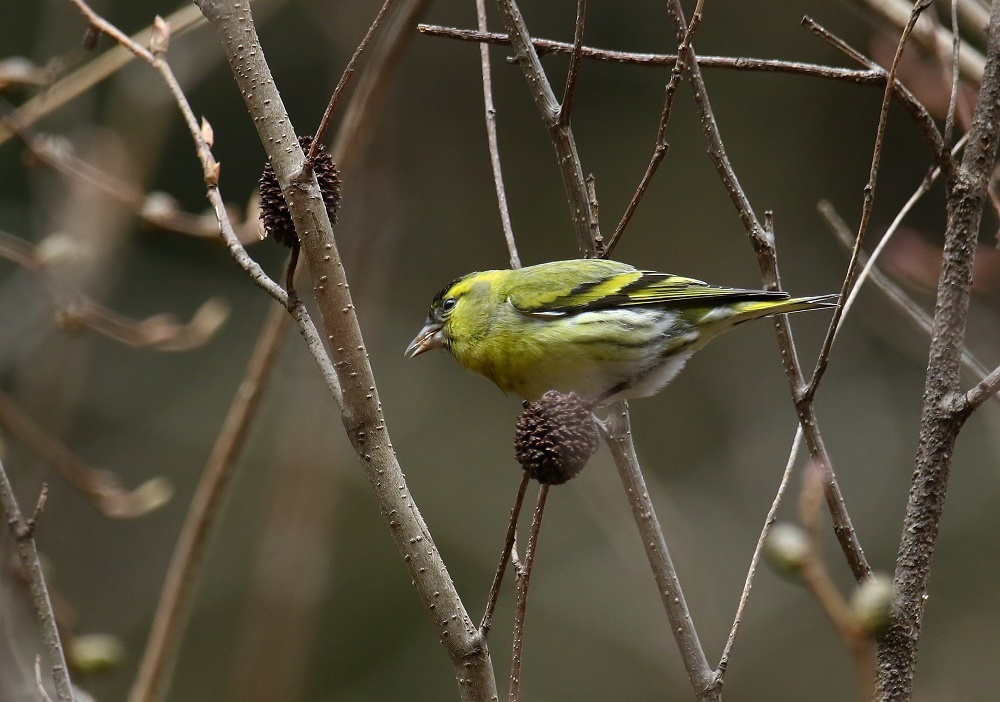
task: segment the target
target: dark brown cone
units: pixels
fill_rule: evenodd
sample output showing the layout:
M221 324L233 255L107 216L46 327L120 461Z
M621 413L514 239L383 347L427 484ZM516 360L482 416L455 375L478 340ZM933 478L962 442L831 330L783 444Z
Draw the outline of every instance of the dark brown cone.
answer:
M268 162L259 181L261 219L267 234L285 246L291 248L298 243L298 238L278 182L270 162ZM317 151L314 167L325 205L332 223L336 223L340 200L340 181L337 169L330 155L321 144ZM302 149L307 152L312 142L312 136L302 136L299 140Z
M599 446L599 432L590 408L573 393L566 394L555 391L547 391L539 400L527 404L517 423L514 443L516 458L528 475L540 483L554 485L563 483L574 477L580 472Z

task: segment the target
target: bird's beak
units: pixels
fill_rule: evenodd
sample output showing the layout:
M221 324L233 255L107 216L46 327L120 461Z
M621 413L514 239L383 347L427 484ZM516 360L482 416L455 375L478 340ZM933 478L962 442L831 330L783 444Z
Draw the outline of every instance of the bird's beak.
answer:
M433 321L428 321L409 345L403 354L407 358L412 358L423 353L445 345L445 339L443 333L443 324Z

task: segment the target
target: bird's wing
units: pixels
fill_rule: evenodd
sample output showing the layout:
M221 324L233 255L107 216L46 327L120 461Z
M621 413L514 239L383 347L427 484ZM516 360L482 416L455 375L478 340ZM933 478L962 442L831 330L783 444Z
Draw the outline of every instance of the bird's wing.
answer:
M567 281L564 274L559 283L540 280L533 285L517 286L508 297L512 305L521 312L534 315L549 316L564 315L620 307L651 305L684 307L697 306L713 306L730 302L785 299L789 296L785 292L752 290L711 286L699 280L669 274L625 268L625 269L594 270Z

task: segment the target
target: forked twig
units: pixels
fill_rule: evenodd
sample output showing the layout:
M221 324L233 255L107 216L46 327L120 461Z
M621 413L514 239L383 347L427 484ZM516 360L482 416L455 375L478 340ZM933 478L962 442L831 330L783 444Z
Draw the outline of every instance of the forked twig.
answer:
M570 205L572 219L581 251L590 252L596 248L599 256L603 249L603 243L576 145L571 125L562 123L559 118L560 108L550 83L547 79L525 23L515 0L498 0L519 63L534 101L556 151L558 163Z
M693 38L702 17L703 0L699 0L678 49L665 90L665 100L657 130L653 153L638 186L620 220L607 246L605 256L609 258L633 216L651 181L667 152L669 145L666 140L666 131L672 110L673 100L683 72L684 54L690 51Z
M306 157L306 163L311 165L320 147L333 112L340 98L342 92L355 72L355 67L357 62L387 14L395 0L385 0L362 40L354 51L333 92L314 136L308 153Z
M42 639L48 657L57 698L61 702L72 702L74 698L71 682L43 571L33 536L33 527L29 527L23 518L11 484L1 461L0 462L0 509L14 539L22 568L26 576L36 612L42 631Z
M930 5L931 0L921 0L914 4L910 19L903 31L898 42L896 52L888 74L877 126L868 181L864 189L862 209L856 238L841 289L841 300L845 297L852 285L864 236L867 230L869 221L874 204L877 179L883 148L889 110L896 80L896 72L908 39L922 11ZM816 361L811 379L798 395L797 400L811 402L828 365L831 350L840 320L844 312L843 306L838 306L835 310Z
M566 81L564 88L563 98L559 107L558 121L564 126L569 124L578 77L580 65L582 43L585 24L586 0L577 0L576 16L574 34L574 39Z
M739 601L733 623L717 667L719 679L724 678L739 629L742 622L743 613L747 603L765 542L775 521L777 510L784 496L802 444L803 432L800 424L796 430L786 464L774 498L766 516L763 526L753 553L745 582Z

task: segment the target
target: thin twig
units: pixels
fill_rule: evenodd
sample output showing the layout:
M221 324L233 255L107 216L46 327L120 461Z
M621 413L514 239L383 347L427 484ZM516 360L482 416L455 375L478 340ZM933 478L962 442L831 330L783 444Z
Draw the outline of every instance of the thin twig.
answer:
M489 46L485 43L481 43L479 48L484 99L485 119L490 160L498 203L498 209L512 269L519 269L521 265L514 236L503 177L498 142L496 119L496 110L493 99L491 64L489 54ZM485 5L485 0L476 0L477 20L480 31L485 32L487 28L487 19Z
M777 510L783 498L801 447L803 436L802 426L798 425L796 430L785 467L774 498L769 509L751 559L742 593L737 608L733 623L717 668L719 678L723 679L726 673L736 637L740 627L746 604L748 600L765 541L774 523Z
M880 272L877 266L878 258L899 228L906 216L940 176L941 168L933 168L897 214L870 255L860 252L859 259L862 268L849 294L843 304L844 312L837 330L838 335L865 283L869 278L891 301L929 337L932 332L932 319L917 303L887 276ZM854 235L830 203L824 200L817 204L818 211L831 228L839 243L850 253L854 245ZM967 370L978 379L983 379L990 372L966 347L963 351L962 361ZM953 146L952 155L956 153L967 143L968 133Z
M492 619L505 571L511 557L516 538L518 520L524 497L530 479L527 473L523 474L511 513L502 553L491 587L486 606L480 625L480 631L485 639L492 625Z
M887 276L881 272L875 264L877 255L883 250L883 244L893 231L891 227L871 255L869 260L863 252L859 261L864 267L845 305L850 310L863 282L870 280L922 331L930 338L933 322L929 314L911 297ZM854 235L830 203L822 200L818 206L819 213L827 222L839 242L849 254L853 247ZM990 372L967 348L963 350L962 362L966 369L978 380L985 378Z
M759 72L772 72L842 81L863 85L884 87L887 73L875 63L847 47L867 68L863 70L842 68L802 62L738 57L702 56L694 57L700 67ZM897 82L893 94L916 122L933 155L938 158L945 147L943 139L933 119L922 104L903 86ZM581 58L625 64L649 66L672 66L677 60L677 54L665 54L625 52L582 46L580 50ZM419 24L418 30L428 35L460 40L502 45L510 45L509 35L431 25ZM573 52L573 44L545 39L531 39L536 51L569 55ZM819 33L827 32L807 16L802 23Z
M214 217L182 211L173 197L163 192L145 192L133 183L122 179L80 158L61 140L33 134L27 128L23 128L10 117L0 115L0 124L17 134L34 158L40 163L46 164L68 178L80 179L119 203L129 208L148 225L162 230L204 238L216 238L220 235L218 223ZM240 240L245 245L260 241L255 220L243 221L239 226Z
M129 63L136 54L123 45L116 45L51 85L44 91L22 104L9 118L22 129L35 123L85 92ZM187 4L166 18L177 37L199 26L204 20L197 8ZM132 36L131 41L138 46L147 46L153 29L151 25ZM6 122L0 125L0 145L16 135Z
M578 80L581 56L581 50L585 24L586 0L577 0L573 48L570 59L564 91L563 98L560 104L558 119L563 126L569 125L573 104L573 100Z
M639 203L644 196L653 177L666 154L669 146L666 140L666 132L672 110L673 100L683 72L684 53L689 52L697 28L702 18L703 0L699 0L679 46L676 58L673 64L665 90L665 100L657 130L653 153L643 176L607 246L605 256L609 258L633 216Z
M536 505L531 524L523 565L518 571L516 595L515 620L513 638L509 695L508 702L517 702L520 698L520 677L525 619L527 612L527 599L533 563L537 548L538 537L549 487L543 483L539 488Z
M922 11L930 5L931 0L920 0L913 7L910 19L903 31L898 42L896 52L888 74L877 126L868 181L864 188L861 216L854 245L841 288L840 298L844 298L852 285L862 244L874 205L877 180L881 160L888 117L898 66L908 39ZM810 380L802 390L797 400L804 401L811 401L828 366L829 359L837 329L844 311L844 306L838 306L835 310L822 345Z
M951 30L953 35L951 61L951 75L949 101L944 132L945 143L951 143L953 136L955 124L955 116L958 100L958 95L960 83L960 74L959 65L961 42L958 26L958 7L957 0L951 0Z
M22 569L27 579L33 602L41 628L43 642L49 662L57 698L61 702L73 702L74 696L68 670L44 575L31 529L23 518L11 484L1 461L0 462L0 508L15 541Z
M314 136L306 159L307 163L312 163L322 142L332 114L340 98L341 93L355 72L355 67L357 62L392 6L394 0L385 0L361 42L354 51L334 90Z
M780 277L773 233L770 225L766 228L759 222L729 160L714 116L700 69L693 51L687 54L686 61L691 87L700 116L710 156L755 250L765 286L770 289L780 289ZM834 531L854 575L859 581L867 577L871 572L848 512L833 469L832 463L821 436L812 402L795 401L796 409L811 456L824 469L826 477L825 492L834 525ZM786 374L793 397L797 399L801 385L802 373L790 327L785 315L778 315L773 319ZM667 9L677 35L681 39L686 26L680 0L668 0Z
M413 27L431 0L402 0L388 19L387 24L373 46L332 140L330 151L332 158L343 174L354 172L360 156L366 152L370 143L370 136L379 120L372 118L384 109L385 100L406 50L413 36Z

